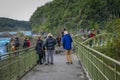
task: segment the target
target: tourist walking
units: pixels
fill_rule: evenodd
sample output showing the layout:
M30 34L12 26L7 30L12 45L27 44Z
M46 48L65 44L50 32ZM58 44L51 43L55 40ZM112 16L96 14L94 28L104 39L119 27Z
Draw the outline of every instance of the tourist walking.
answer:
M58 50L60 48L61 44L61 38L59 34L56 39L57 40Z
M70 35L70 33L69 35L67 31L64 31L64 36L62 38L62 42L64 50L65 48L66 60L66 64L72 64L73 63L72 58L72 54L71 56L72 52L72 39Z
M55 40L50 32L47 36L47 38L44 45L43 46L44 48L45 46L47 51L46 54L46 65L50 64L48 63L53 64L53 60L54 58L53 57L55 46L57 42L56 39ZM48 60L51 59L50 61Z
M37 38L35 49L37 54L38 54L39 58L37 61L37 64L43 64L42 60L43 58L43 48L42 47L43 43L43 39L42 41L41 36L38 36L38 40Z

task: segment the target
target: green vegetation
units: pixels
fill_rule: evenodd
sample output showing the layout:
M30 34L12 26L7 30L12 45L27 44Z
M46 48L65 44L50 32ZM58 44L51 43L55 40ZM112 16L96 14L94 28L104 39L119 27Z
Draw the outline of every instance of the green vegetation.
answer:
M15 80L19 79L24 75L36 65L36 62L38 58L37 59L37 54L35 54L34 46L26 49L22 49L14 52L11 52L1 57L6 57L4 60L0 60L0 79L3 80ZM17 56L16 54L17 52Z
M110 32L114 33L114 35L113 44L112 42L110 47L112 47L106 51L108 52L105 52L112 57L116 58L116 59L120 60L120 45L119 47L120 43L120 19L116 19L111 21L106 25L107 30Z
M64 27L68 29L76 29L81 27L84 28L90 28L88 29L95 28L100 28L105 29L105 27L106 23L112 20L120 17L120 4L119 6L120 0L53 0L53 1L48 3L45 5L41 7L37 7L39 8L35 11L30 20L32 26L32 30L35 31L51 31L63 29L63 26ZM62 28L60 28L61 26Z
M27 30L31 30L30 23L27 21L19 21L7 18L0 18L0 29L1 27L0 31L14 31Z
M48 3L41 7L38 7L38 8L34 13L31 18L30 21L32 28L33 31L37 32L46 31L50 31L55 33L63 29L64 28L66 28L72 31L75 31L79 29L79 28L90 29L94 28L96 29L100 29L107 30L107 32L114 33L116 37L114 39L112 44L111 42L111 46L112 48L105 53L109 53L109 55L113 55L112 56L117 54L118 57L118 55L120 56L120 20L120 4L119 6L120 0L53 0L53 1Z

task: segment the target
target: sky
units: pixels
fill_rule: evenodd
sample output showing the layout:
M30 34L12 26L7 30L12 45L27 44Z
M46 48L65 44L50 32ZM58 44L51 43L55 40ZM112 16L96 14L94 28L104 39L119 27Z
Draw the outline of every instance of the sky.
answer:
M48 2L53 1L51 0L0 0L0 17L13 18L11 19L20 20L29 21L29 20L31 16L35 11L37 8L38 7L42 6L43 5Z

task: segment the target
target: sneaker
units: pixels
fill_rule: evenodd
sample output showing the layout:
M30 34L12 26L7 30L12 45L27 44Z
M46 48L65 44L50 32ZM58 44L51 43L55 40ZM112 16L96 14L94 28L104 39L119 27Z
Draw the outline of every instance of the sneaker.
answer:
M52 66L54 63L51 63Z
M69 64L69 62L66 62L66 64Z
M70 62L70 64L73 64L73 62Z
M45 65L48 65L48 63L45 63Z
M43 63L40 63L41 66Z

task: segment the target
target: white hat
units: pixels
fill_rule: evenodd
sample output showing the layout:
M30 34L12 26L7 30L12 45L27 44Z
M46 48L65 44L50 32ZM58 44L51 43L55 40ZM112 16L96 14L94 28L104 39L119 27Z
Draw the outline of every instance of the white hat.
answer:
M52 37L53 36L50 32L47 36L47 37L51 36Z

